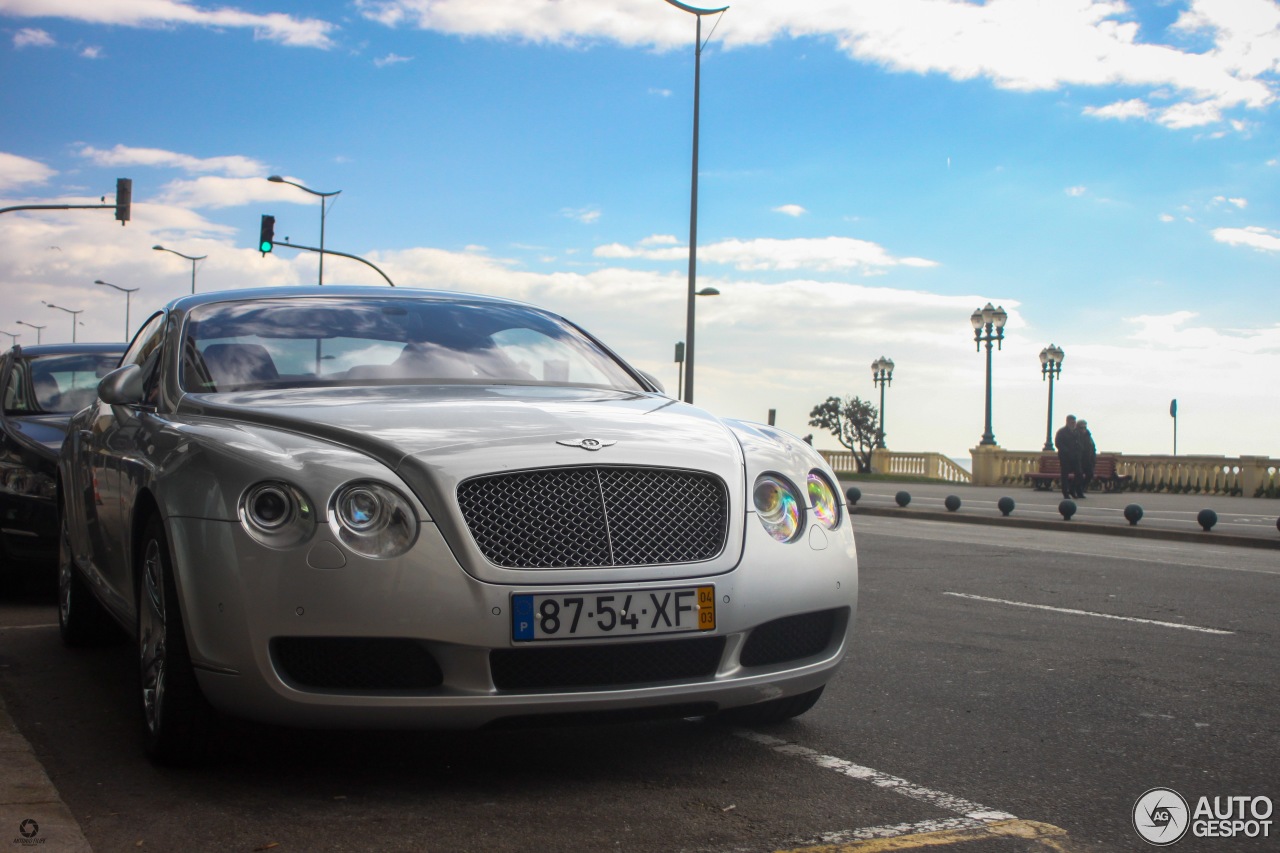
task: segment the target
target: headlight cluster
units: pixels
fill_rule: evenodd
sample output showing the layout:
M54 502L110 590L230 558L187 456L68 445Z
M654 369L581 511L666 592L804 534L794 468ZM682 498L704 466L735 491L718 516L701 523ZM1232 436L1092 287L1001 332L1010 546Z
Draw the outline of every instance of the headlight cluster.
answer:
M367 481L348 484L335 493L330 514L330 524L335 534L351 550L366 557L381 558L395 557L405 552L412 546L418 531L417 519L410 503L394 490L380 483Z
M418 531L417 516L408 500L394 489L376 481L359 481L344 485L334 493L329 510L329 524L334 533L347 548L359 555L372 558L391 558L403 554L414 544ZM301 543L311 536L315 528L315 507L299 489L280 481L264 481L252 486L243 493L239 507L241 525L257 542L272 548L288 548Z
M758 518L768 533L779 542L793 542L804 532L806 513L811 511L817 523L830 530L836 529L842 521L840 501L835 489L828 477L816 468L807 474L806 487L809 510L800 492L787 478L775 473L763 473L757 478L753 491L753 501Z
M297 489L285 483L270 481L257 484L246 490L240 502L239 513L242 524L252 537L268 547L283 548L298 544L309 537L314 527L314 509L305 496Z

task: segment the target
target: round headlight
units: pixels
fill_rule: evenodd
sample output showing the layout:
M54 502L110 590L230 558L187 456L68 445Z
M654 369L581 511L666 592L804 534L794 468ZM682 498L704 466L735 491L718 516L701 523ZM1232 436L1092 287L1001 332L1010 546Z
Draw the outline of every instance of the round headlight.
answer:
M253 485L242 494L239 509L239 515L243 527L253 538L265 545L275 548L286 548L298 544L310 536L314 528L312 507L302 493L286 483L268 481Z
M246 500L246 514L251 523L266 531L274 531L288 523L295 510L291 496L280 486L273 484L264 484L253 488Z
M829 479L821 472L815 469L809 472L807 479L807 488L810 504L813 513L818 522L828 529L833 530L840 525L841 517L841 509L837 494Z
M803 528L804 507L794 486L784 478L775 474L762 474L757 478L753 491L753 501L758 517L768 533L778 541L787 542L794 540Z
M360 482L346 485L335 493L330 517L333 530L343 544L356 553L371 558L391 558L405 553L415 541L418 530L418 521L412 505L394 489L377 482Z

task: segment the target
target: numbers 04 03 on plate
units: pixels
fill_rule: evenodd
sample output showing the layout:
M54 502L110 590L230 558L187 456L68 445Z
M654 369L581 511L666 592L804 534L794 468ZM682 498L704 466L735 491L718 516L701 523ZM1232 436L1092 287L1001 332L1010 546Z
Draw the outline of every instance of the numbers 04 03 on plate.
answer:
M710 631L716 627L714 586L689 587L604 593L596 592L582 593L516 594L512 596L512 636L515 641L591 638Z

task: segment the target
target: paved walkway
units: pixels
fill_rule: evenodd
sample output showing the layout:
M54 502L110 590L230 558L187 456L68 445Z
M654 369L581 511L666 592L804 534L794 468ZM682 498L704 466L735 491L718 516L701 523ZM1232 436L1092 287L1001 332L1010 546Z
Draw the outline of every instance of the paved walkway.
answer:
M1069 522L1060 513L1061 493L1040 491L1024 486L977 486L973 485L842 480L842 488L854 487L862 491L853 511L871 514L899 514L968 523L1010 524L1097 533L1206 542L1280 549L1280 499L1127 492L1116 493L1090 492L1085 500L1076 500L1077 510ZM1209 532L1203 530L1196 517L1206 508L1216 513L1219 519ZM1136 526L1130 525L1123 513L1129 504L1139 505L1144 513ZM1008 516L1002 515L997 503L1004 497L1011 498L1015 506ZM952 494L962 501L959 510L948 512L943 501ZM906 492L911 498L906 508L898 506L896 494Z

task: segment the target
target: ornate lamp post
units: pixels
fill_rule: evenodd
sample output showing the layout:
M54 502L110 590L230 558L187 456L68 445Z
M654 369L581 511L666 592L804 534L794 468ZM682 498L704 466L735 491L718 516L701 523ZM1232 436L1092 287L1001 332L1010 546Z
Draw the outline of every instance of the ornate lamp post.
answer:
M17 320L15 323L37 329L37 344L41 344L41 336L42 330L47 326L31 324L21 320Z
M130 339L129 331L130 327L130 302L132 293L137 291L141 288L126 288L118 286L102 280L95 280L93 284L107 286L115 289L126 294L126 301L125 332L123 340L127 343Z
M1002 349L1003 331L1008 316L1002 307L994 308L989 301L983 308L976 310L971 316L971 324L974 330L975 349L980 352L982 343L986 345L985 430L979 445L996 445L992 429L992 342Z
M700 79L700 60L703 43L701 36L701 21L703 16L723 13L729 6L711 9L698 8L673 0L665 1L679 9L694 15L696 19L695 44L695 68L693 114L691 195L686 331L686 347L684 373L685 377L683 399L689 403L693 403L695 347L696 248L697 241Z
M885 387L891 384L894 362L889 358L882 356L870 365L873 373L873 384L878 385L880 389L880 411L877 447L882 449L886 447L884 426L885 422Z
M1055 378L1060 376L1065 353L1061 348L1052 343L1047 347L1042 349L1039 355L1042 372L1042 380L1047 379L1048 383L1048 398L1046 439L1043 451L1054 451L1052 436L1053 414L1053 391Z
M196 262L204 259L208 256L189 256L171 249L166 248L160 245L154 245L153 250L168 252L176 255L192 262L192 268L191 291L193 295L196 291Z
M317 191L295 182L287 180L278 175L272 175L266 179L271 182L288 184L320 198L321 206L321 212L319 266L318 284L323 286L323 274L325 235L325 223L327 202L329 198L340 194L341 190L329 192L323 192Z
M85 309L74 310L42 301L47 307L65 312L72 315L72 343L76 342L76 328L79 314L84 312Z

